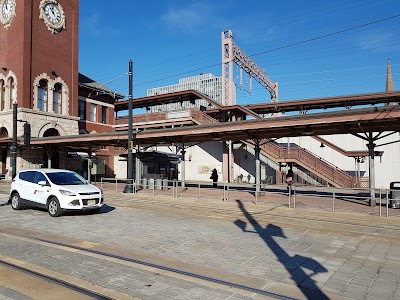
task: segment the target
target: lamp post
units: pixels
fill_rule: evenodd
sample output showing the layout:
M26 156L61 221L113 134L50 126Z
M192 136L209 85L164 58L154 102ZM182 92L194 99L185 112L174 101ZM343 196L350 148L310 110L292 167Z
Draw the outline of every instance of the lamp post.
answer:
M132 111L133 107L132 102L133 80L132 79L133 67L133 63L131 59L129 62L129 95L128 108L129 112L128 121L128 159L127 182L123 192L126 193L133 193L133 152L132 154L133 148L133 142L132 137L133 133L132 122L133 122Z
M17 144L17 103L15 100L13 103L13 134L12 145L10 148L10 154L11 162L10 160L11 168L11 173L12 179L14 179L16 175L16 164Z

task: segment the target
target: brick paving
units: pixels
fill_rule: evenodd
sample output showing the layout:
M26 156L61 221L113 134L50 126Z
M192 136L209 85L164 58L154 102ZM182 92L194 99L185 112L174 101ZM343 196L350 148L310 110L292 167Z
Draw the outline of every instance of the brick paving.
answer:
M137 195L117 193L113 188L107 188L106 193L107 206L103 208L100 214L67 214L59 218L52 218L44 211L32 209L13 211L9 205L4 205L8 195L0 195L0 255L77 278L106 289L141 299L257 299L272 298L266 292L298 299L400 299L400 219L380 217L361 211L348 209L334 212L322 209L305 209L297 202L296 209L284 207L288 196L276 194L260 197L255 206L253 197L243 197L243 191L224 202L211 190L202 191L203 198L197 199L195 190L190 191L186 198L181 191L178 198L159 193L154 198L149 190ZM16 239L5 234L13 231L71 245L85 245L92 249L99 247L108 253L114 252L162 267L158 269L139 264L113 261L78 251L72 251L28 240ZM0 299L19 299L17 291L6 291L0 284ZM233 288L226 283L238 284L254 288L249 290ZM185 272L184 276L170 271L174 268ZM219 279L219 283L211 282L208 278ZM7 186L0 186L0 191L6 191Z

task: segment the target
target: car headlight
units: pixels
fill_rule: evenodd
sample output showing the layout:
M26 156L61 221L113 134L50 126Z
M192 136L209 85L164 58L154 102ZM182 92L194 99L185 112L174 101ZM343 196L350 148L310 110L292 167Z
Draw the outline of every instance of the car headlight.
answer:
M67 196L76 196L76 194L74 192L66 190L59 189L59 191L62 195Z

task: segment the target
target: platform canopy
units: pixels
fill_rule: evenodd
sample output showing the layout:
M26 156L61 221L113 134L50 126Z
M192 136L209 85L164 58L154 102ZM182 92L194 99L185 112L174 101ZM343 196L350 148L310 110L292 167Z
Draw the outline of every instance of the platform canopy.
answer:
M378 132L391 131L400 132L400 106L384 106L380 107L319 113L314 114L278 117L219 123L210 125L195 125L178 128L158 129L146 129L134 134L133 141L142 145L150 145L180 143L198 143L212 141L236 141L252 139L259 140L268 138L344 134L363 134L369 132ZM120 131L107 133L87 134L68 136L58 136L35 138L31 140L31 147L39 147L50 144L58 144L71 149L84 149L108 146L126 147L128 138L128 131ZM10 138L0 139L0 144L12 143ZM19 138L18 143L23 145L23 140Z

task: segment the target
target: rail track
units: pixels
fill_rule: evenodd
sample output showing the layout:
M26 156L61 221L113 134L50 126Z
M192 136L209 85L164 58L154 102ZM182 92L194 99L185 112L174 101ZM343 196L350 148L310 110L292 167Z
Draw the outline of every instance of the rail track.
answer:
M4 260L0 258L0 273L12 274L13 281L22 281L29 282L35 286L36 286L36 290L32 292L30 285L19 285L19 293L28 295L35 299L36 298L41 298L42 293L47 295L47 297L52 297L52 295L62 295L62 298L85 299L89 299L110 300L114 298L102 294L55 277L44 274ZM1 283L10 286L4 278Z
M194 266L185 266L185 263L176 266L172 263L167 262L163 264L158 261L147 260L119 254L116 251L98 250L92 245L90 247L78 246L74 243L62 242L38 237L28 231L26 234L18 233L12 233L11 228L0 228L0 236L6 237L31 243L35 243L49 247L63 249L63 250L90 256L120 264L134 266L148 270L152 270L156 275L163 275L185 279L191 282L209 284L225 288L238 290L238 295L243 291L264 296L268 299L281 299L290 300L297 299L262 289L264 284L254 279L250 281L242 276L236 274L228 276L216 270L210 274L210 269L198 268L190 269ZM114 291L107 291L106 293L104 288L91 285L82 286L76 283L72 283L66 279L60 274L57 276L46 274L46 270L37 271L32 267L26 267L25 262L10 260L0 259L0 267L2 266L22 272L28 276L33 276L49 283L74 292L89 299L138 299L127 295L119 295ZM102 289L103 293L96 290Z

